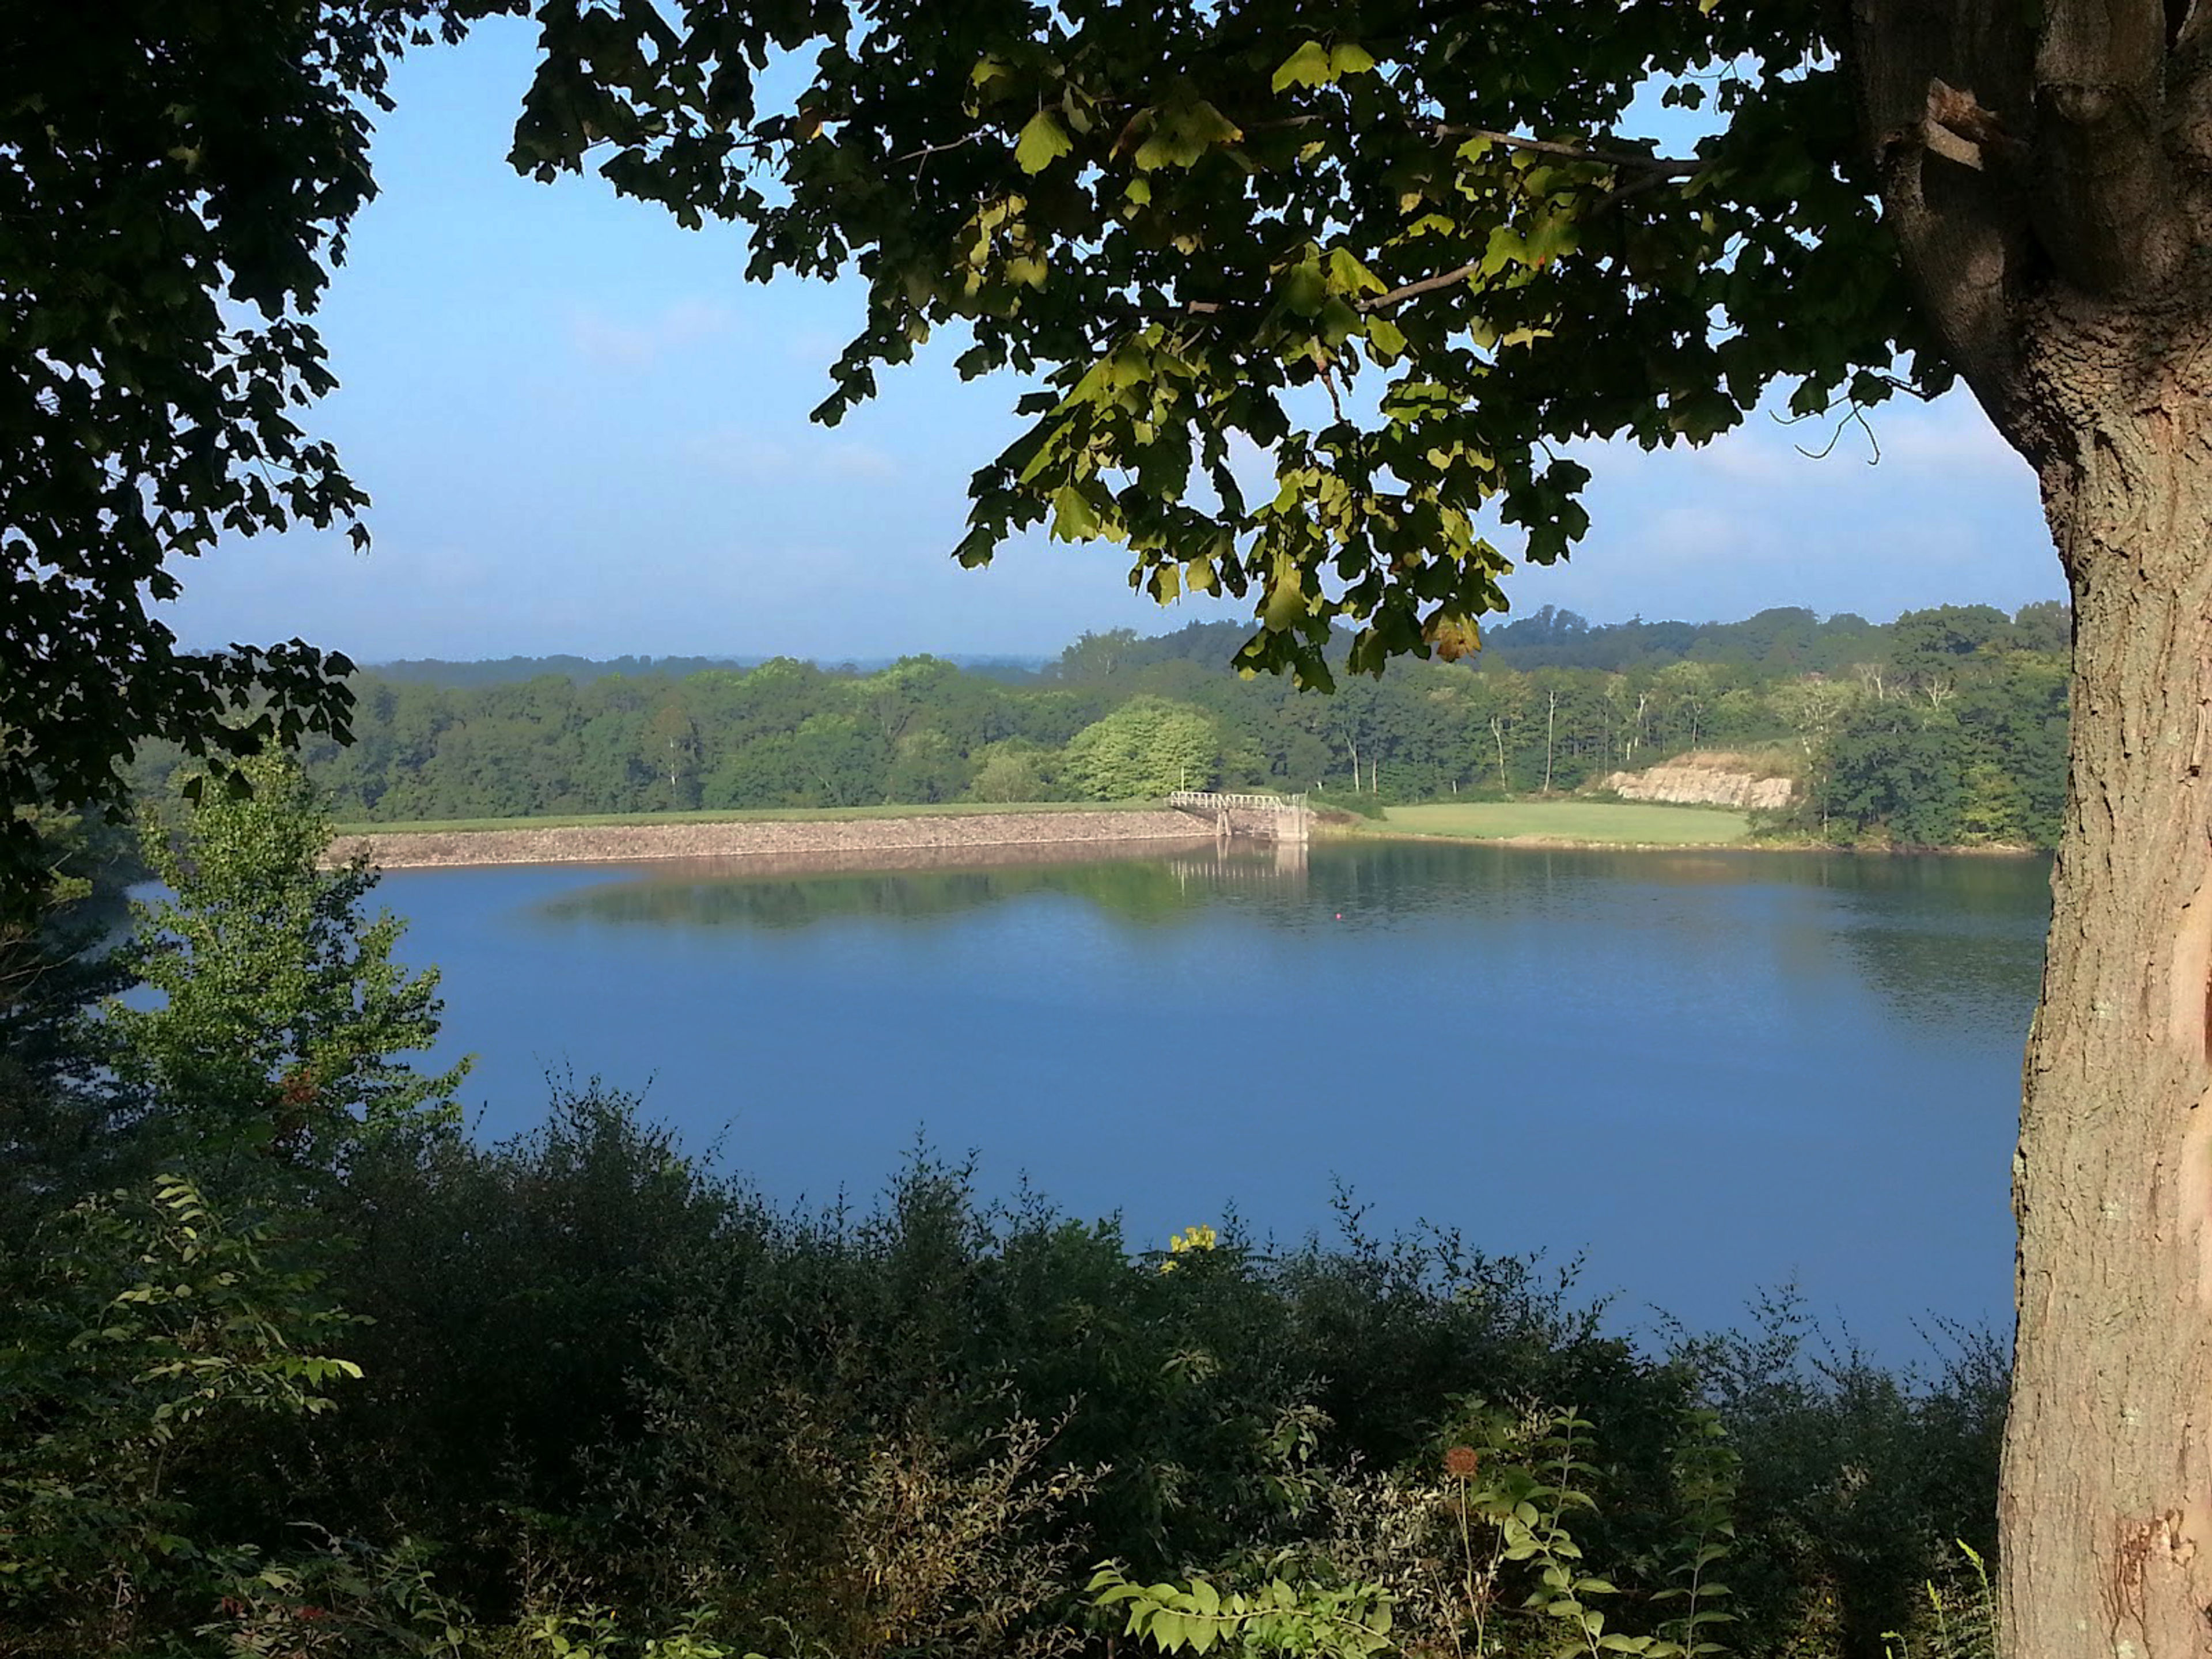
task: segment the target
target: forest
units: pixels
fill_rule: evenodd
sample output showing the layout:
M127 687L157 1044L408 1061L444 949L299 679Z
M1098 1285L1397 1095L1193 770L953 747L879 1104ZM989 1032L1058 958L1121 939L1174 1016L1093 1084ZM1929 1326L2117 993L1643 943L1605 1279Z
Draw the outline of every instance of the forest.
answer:
M634 659L602 665L570 659L483 665L409 664L401 676L367 672L355 678L354 744L309 739L306 763L344 822L377 823L673 811L1141 798L1188 786L1313 793L1324 800L1394 804L1456 797L1522 797L1574 791L1692 751L1748 752L1759 768L1800 779L1796 805L1772 830L1844 844L2052 846L2065 787L2069 620L2063 605L2043 602L2010 615L1983 605L1910 611L1889 625L1782 608L1730 624L1633 622L1601 626L1549 608L1495 629L1480 651L1458 663L1404 661L1377 679L1346 673L1332 696L1301 696L1284 679L1229 672L1241 624L1200 624L1150 640L1125 630L1085 635L1039 670L912 657L872 672L778 659L745 669ZM158 793L176 754L149 750L139 786Z

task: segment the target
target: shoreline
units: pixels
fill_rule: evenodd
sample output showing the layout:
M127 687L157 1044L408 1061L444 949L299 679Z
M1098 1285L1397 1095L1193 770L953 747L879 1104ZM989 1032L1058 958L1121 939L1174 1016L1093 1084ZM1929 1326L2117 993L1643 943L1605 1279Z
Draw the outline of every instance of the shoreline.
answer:
M961 861L981 865L1036 861L1040 855L1133 855L1152 848L1214 844L1211 826L1171 808L1110 808L944 811L858 817L689 819L533 826L528 820L478 829L349 829L335 836L327 858L334 866L362 853L376 868L392 871L567 865L712 864L728 866L732 874L894 871ZM1743 838L1711 842L1646 842L1523 834L1489 836L1445 834L1364 821L1354 824L1316 823L1315 842L1396 842L1553 851L1653 853L1839 854L1857 856L2043 857L2033 848L1991 846L1916 848L1845 847L1801 841Z
M918 854L1000 854L1039 848L1079 852L1125 844L1212 843L1213 830L1185 813L1163 809L989 812L805 820L745 820L528 827L526 819L508 829L343 831L331 843L329 860L340 864L362 853L374 867L391 871L571 864L619 865L702 860L758 863L790 868L795 861L817 860L827 867L861 868L871 857Z
M1506 848L1526 850L1680 853L1826 854L1859 857L1901 858L1928 856L2005 859L2050 857L2048 850L2011 843L1931 847L1856 846L1817 842L1745 837L1726 842L1668 842L1604 841L1541 836L1476 836L1380 827L1357 830L1346 835L1316 835L1316 840L1351 841L1368 840Z

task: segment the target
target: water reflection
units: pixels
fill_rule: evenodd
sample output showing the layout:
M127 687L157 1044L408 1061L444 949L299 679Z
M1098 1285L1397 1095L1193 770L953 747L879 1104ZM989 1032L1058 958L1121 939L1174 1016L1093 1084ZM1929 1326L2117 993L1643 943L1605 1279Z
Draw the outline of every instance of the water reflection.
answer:
M617 927L800 929L841 918L912 923L1049 897L1076 902L1113 921L1156 927L1192 925L1211 911L1231 911L1270 929L1366 931L1437 921L1474 930L1552 927L1582 951L1608 933L1614 950L1661 935L1674 976L1727 997L1725 981L1748 969L1808 988L1828 987L1840 975L1878 994L1908 1024L1932 1028L1966 1021L2026 1030L2048 918L2048 864L2041 860L1705 850L1615 852L1389 842L1308 845L1206 841L1164 853L1157 842L1104 843L1073 858L1066 848L1012 848L982 866L958 850L915 849L887 870L883 855L850 854L865 870L823 858L701 860L642 866L544 898L537 913L546 924L586 922Z
M956 915L1046 893L1080 899L1117 920L1158 924L1191 919L1218 894L1243 889L1291 891L1303 886L1306 849L1207 842L1164 857L1155 842L1102 843L1091 856L1073 859L1066 848L1010 847L988 866L975 866L973 854L921 848L899 856L896 868L886 869L884 854L864 855L867 869L841 870L825 860L717 860L644 866L633 875L547 899L538 910L550 921L584 920L604 924L799 928L836 918L863 917L905 921Z

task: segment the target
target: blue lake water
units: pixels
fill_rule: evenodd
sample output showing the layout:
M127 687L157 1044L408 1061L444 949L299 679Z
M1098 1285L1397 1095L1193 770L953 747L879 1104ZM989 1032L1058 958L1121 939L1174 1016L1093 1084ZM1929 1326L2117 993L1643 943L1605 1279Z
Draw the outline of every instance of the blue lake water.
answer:
M1330 1227L1334 1182L1367 1206L1370 1228L1449 1224L1482 1249L1583 1257L1583 1289L1613 1296L1617 1324L1647 1326L1656 1306L1699 1327L1735 1322L1759 1290L1794 1279L1819 1316L1886 1354L1910 1357L1916 1322L2008 1322L2011 1246L2007 1189L2022 1044L2041 962L2048 872L2039 861L1738 853L1599 853L1376 842L1316 846L1304 860L1263 849L864 875L773 876L695 866L513 868L392 873L380 896L412 921L401 956L444 969L449 1049L479 1056L464 1094L486 1136L525 1131L542 1115L549 1067L646 1091L647 1109L781 1201L868 1197L918 1140L977 1160L981 1190L1009 1197L1024 1180L1079 1217L1120 1212L1133 1245L1235 1208L1252 1231L1285 1239Z

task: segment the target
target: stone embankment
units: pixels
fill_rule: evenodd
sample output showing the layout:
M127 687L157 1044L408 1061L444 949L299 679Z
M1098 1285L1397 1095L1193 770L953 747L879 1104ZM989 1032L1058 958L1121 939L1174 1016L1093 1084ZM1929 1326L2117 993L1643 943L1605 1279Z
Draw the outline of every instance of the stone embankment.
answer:
M985 862L1007 849L1062 848L1072 853L1101 852L1115 842L1212 841L1212 831L1176 811L1135 811L985 813L842 820L637 823L610 825L526 827L477 830L374 832L338 836L330 855L340 862L364 851L373 865L386 869L566 863L623 863L646 860L757 859L789 870L814 859L835 867L860 868L878 857L895 866L902 855L927 850L945 859L971 853Z
M1598 787L1629 801L1721 806L1745 810L1777 811L1789 806L1796 787L1790 778L1764 775L1739 757L1692 754L1639 772L1616 772L1601 780Z

